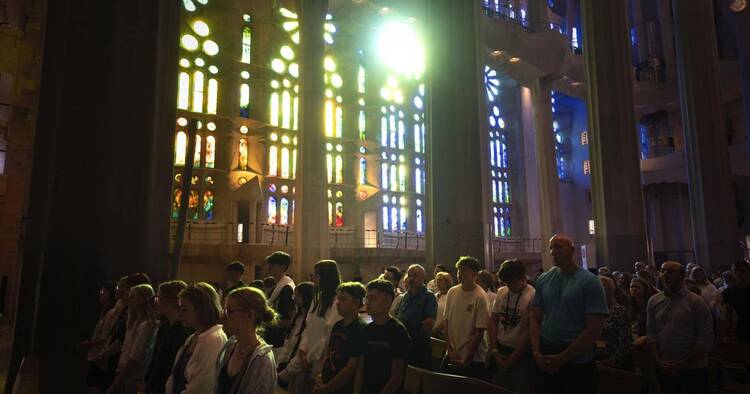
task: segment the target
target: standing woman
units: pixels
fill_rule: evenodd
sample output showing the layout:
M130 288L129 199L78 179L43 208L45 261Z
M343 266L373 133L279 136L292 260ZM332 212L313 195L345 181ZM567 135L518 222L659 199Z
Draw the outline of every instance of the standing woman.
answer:
M291 359L288 366L279 375L280 379L289 383L289 393L305 393L311 390L314 379L322 370L323 353L327 346L327 340L333 327L342 317L337 313L336 302L337 289L341 282L339 269L336 262L332 260L322 260L314 265L313 281L315 286L314 296L312 306L308 312L305 322L306 327L299 344L297 355Z
M218 292L209 284L204 282L200 282L190 286L181 292L179 296L179 310L178 317L185 327L193 329L194 333L187 340L177 353L171 375L168 379L164 391L169 394L199 394L210 393L214 388L217 376L216 363L218 355L228 339L219 322L221 311Z
M266 326L274 324L277 318L276 312L271 309L263 292L254 288L245 287L233 290L226 296L224 311L226 317L225 324L226 330L233 335L226 344L219 354L218 361L219 372L214 394L274 394L276 390L276 365L271 347L258 335Z
M442 339L444 338L445 320L444 313L447 299L446 295L448 291L453 285L453 279L450 273L444 271L437 274L435 278L436 284L438 290L436 296L438 305L436 322L433 331L433 336Z
M104 371L98 367L94 361L98 353L106 343L108 338L109 333L116 317L115 305L117 301L116 286L116 282L107 282L103 284L99 294L100 318L95 327L94 331L90 340L86 340L79 344L79 348L87 354L88 365L87 378L87 385L91 388L91 392L101 392L102 382L104 375Z
M101 378L96 385L90 385L90 392L103 393L113 382L117 373L117 368L122 346L124 341L127 329L128 311L128 301L129 293L132 287L142 284L150 284L150 279L145 273L135 273L121 278L118 282L116 290L117 298L117 302L113 310L113 321L107 337L106 343L94 358L94 361L102 372Z
M635 339L646 336L647 310L648 299L653 295L650 284L645 280L636 277L632 279L629 288L629 293L631 297L631 305L632 307L630 311L631 330Z
M128 300L128 314L127 329L118 363L117 374L112 384L106 392L110 393L136 393L136 385L142 381L152 352L157 326L153 304L154 292L150 284L141 284L130 289Z
M293 300L294 300L296 312L291 322L291 328L282 348L281 348L277 362L279 370L283 370L291 359L296 355L302 335L306 327L305 323L307 314L311 306L314 292L314 285L310 282L302 282L295 287Z

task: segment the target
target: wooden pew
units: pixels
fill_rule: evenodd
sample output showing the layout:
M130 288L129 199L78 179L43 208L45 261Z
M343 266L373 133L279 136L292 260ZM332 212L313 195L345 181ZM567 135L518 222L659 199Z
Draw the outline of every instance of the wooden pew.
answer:
M649 384L648 378L644 375L620 369L598 365L598 392L601 394L632 394L647 393Z

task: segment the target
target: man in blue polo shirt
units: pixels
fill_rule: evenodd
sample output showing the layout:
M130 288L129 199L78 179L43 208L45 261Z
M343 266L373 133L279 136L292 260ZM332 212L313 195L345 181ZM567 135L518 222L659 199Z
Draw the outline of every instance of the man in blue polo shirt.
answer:
M406 326L412 341L412 351L408 360L408 364L427 369L431 369L431 334L437 314L437 301L435 295L425 287L426 273L422 265L414 264L407 269L407 282L408 290L403 296L396 309L395 317Z
M575 249L572 238L562 235L556 235L549 241L549 247L555 266L538 277L536 285L536 293L533 301L529 328L533 357L538 368L536 383L538 393L596 393L597 386L596 371L594 360L594 344L599 337L608 311L605 293L600 281L594 274L576 265L573 259Z

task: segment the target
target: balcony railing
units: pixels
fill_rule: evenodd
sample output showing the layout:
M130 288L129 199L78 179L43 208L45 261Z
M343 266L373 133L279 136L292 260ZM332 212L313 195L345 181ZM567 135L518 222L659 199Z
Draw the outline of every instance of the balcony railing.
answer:
M542 243L541 239L513 238L493 238L492 242L493 252L496 255L501 253L505 254L510 253L542 253Z
M518 24L525 28L529 28L529 22L526 16L526 11L522 9L514 9L510 1L504 0L480 0L483 9L486 15L492 18L508 20Z
M390 232L392 231L365 230L363 232L352 229L331 229L329 235L329 246L333 248L377 248L392 249L415 250L425 250L425 239L424 234L420 234L404 231Z

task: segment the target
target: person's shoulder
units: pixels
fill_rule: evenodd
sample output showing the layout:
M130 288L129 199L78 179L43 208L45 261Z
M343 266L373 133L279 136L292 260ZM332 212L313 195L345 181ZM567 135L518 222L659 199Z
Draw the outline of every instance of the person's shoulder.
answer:
M537 285L542 284L547 281L558 276L560 272L560 271L559 267L555 266L549 269L538 276L536 281Z
M655 304L664 300L666 296L664 292L660 291L649 298L647 302L647 308L648 308Z
M598 276L590 271L582 267L579 267L575 274L578 279L583 280L590 281L594 280L600 283Z
M391 318L387 324L388 328L395 331L408 332L406 328L403 323L399 320L395 318Z

